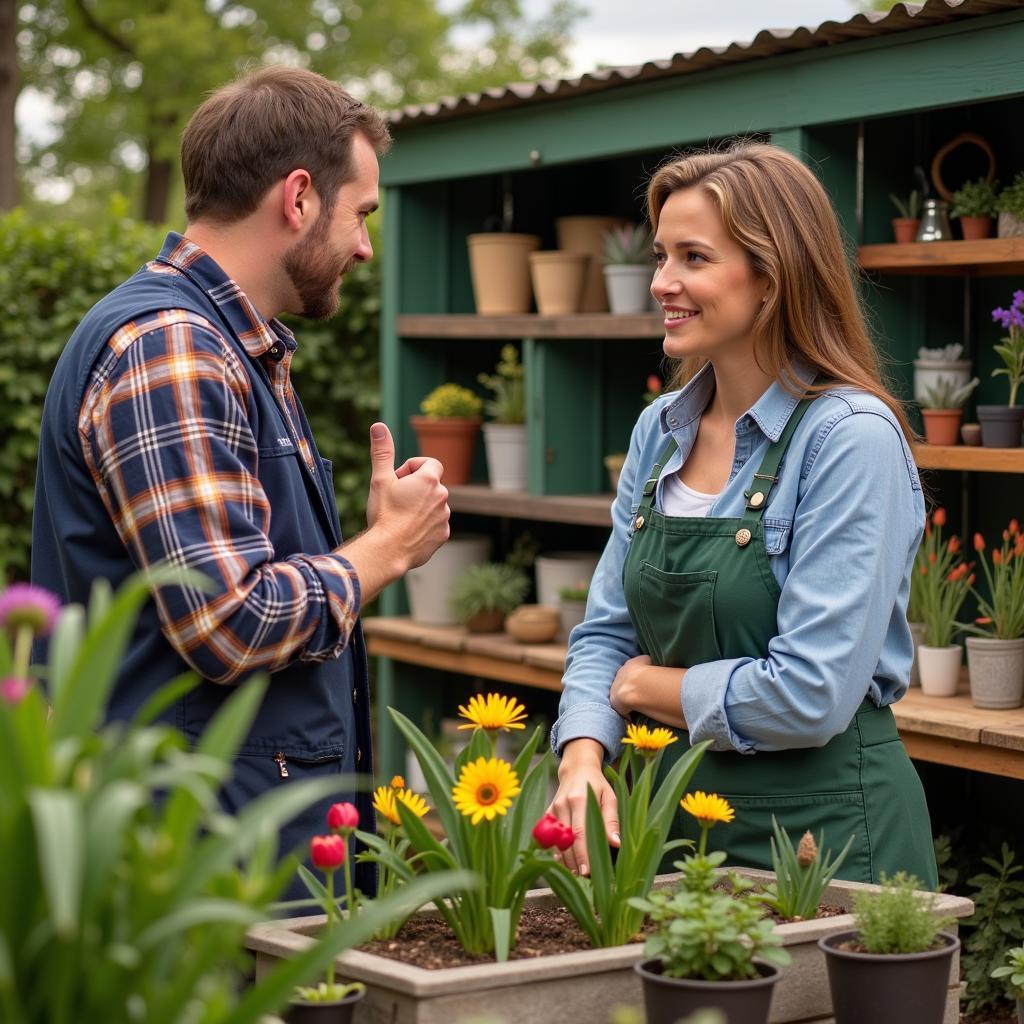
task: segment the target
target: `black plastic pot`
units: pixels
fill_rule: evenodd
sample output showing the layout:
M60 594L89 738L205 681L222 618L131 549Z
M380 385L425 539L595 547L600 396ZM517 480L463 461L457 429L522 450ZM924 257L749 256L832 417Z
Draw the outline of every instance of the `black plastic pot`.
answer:
M338 1001L321 1003L294 1001L282 1012L283 1020L288 1024L350 1024L353 1018L355 1006L365 995L365 990L355 992Z
M940 933L943 944L940 948L917 954L876 955L845 950L837 947L857 937L855 930L825 936L817 942L826 957L835 1024L942 1024L950 985L950 974L953 956L960 947L959 939L948 933Z
M715 1008L724 1013L726 1024L767 1024L773 989L782 972L767 964L756 964L762 977L740 981L706 981L665 977L661 972L663 963L658 959L650 959L636 964L634 968L642 980L647 1024L672 1024L700 1009Z
M1024 406L988 405L978 405L977 414L981 427L982 443L984 447L1016 448L1021 446L1022 421L1024 423Z
M1024 998L1018 998L1016 1001L1016 1009L1018 1021L1018 1024L1024 1024Z

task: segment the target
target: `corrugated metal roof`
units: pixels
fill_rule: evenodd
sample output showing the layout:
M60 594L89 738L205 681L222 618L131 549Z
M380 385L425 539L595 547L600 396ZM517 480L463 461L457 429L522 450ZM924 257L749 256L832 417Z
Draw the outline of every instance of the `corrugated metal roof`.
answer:
M404 107L389 114L393 124L403 124L445 120L617 88L635 83L704 71L712 68L745 62L786 53L828 46L933 26L1023 7L1021 0L926 0L924 4L897 3L887 12L862 12L843 22L827 21L815 28L769 29L760 31L751 42L730 44L724 47L702 47L691 53L679 53L668 59L651 61L640 65L596 70L576 78L525 83L514 83L459 97L448 97L434 103Z

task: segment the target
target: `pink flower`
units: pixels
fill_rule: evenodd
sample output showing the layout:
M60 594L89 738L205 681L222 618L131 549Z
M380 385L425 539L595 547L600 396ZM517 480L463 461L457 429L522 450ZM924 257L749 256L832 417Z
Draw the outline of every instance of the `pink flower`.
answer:
M17 677L9 677L0 681L0 694L7 703L13 706L19 704L27 693L31 685L29 681L23 678Z
M346 853L346 842L340 835L314 836L310 844L310 854L313 865L322 871L329 872L336 870L344 864Z
M29 584L18 583L10 585L0 595L0 627L14 633L25 627L29 627L35 635L42 636L49 634L55 624L60 611L60 603L57 597L45 589Z
M334 803L329 809L327 815L327 825L331 830L347 834L359 826L359 814L357 808L351 803Z
M547 812L538 821L532 831L533 837L541 847L546 849L555 846L561 851L568 850L572 845L575 838L571 827L562 823L551 812Z

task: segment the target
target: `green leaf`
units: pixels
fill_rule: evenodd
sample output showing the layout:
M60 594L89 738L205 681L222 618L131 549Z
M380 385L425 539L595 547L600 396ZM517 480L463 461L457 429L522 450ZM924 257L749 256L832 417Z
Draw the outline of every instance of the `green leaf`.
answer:
M139 726L149 725L178 700L197 686L200 680L196 673L185 673L161 687L146 701L136 713L132 720L134 725Z
M585 817L586 839L589 863L589 870L595 906L602 921L610 920L613 912L613 884L614 876L609 846L607 840L605 827L597 797L592 788L588 787Z
M71 939L77 934L84 868L83 843L85 828L81 803L72 792L35 789L28 790L27 799L32 815L39 855L39 868L50 911L50 917L57 935L64 939Z
M492 925L494 941L495 957L498 962L503 962L507 961L512 941L511 930L511 909L506 907L500 908L488 907Z

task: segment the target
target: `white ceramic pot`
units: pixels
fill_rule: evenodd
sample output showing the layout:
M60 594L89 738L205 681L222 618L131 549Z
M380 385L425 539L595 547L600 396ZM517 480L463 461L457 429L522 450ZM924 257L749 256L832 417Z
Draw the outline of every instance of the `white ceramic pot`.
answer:
M972 703L978 708L1007 709L1019 707L1024 701L1024 638L1006 640L993 638L969 637L967 641L967 653Z
M953 697L956 693L960 675L963 649L960 644L943 647L932 647L922 644L917 648L920 684L922 691L925 695L939 697Z
M970 382L971 360L960 360L952 362L938 360L914 360L914 399L919 402L925 399L928 391L938 386L940 379L948 380L957 389Z
M918 648L924 639L925 629L925 624L918 622L908 622L909 627L913 643L914 651L909 681L910 687L915 687L920 686L918 652Z
M584 620L586 611L586 601L560 599L559 606L562 627L561 638L567 640L572 629Z
M409 570L405 577L411 617L414 621L427 625L456 625L458 621L449 605L450 590L454 581L470 566L488 561L491 548L491 538L481 535L463 535L452 537L438 549L425 565Z
M653 273L651 265L642 264L638 265L605 265L604 274L610 310L613 315L641 314L650 311L650 289Z
M497 491L525 491L527 484L527 437L525 424L484 423L483 429L490 487Z
M537 600L539 604L558 608L560 603L560 590L567 587L577 588L582 584L588 586L598 561L599 553L564 551L537 556L535 564L537 591Z

